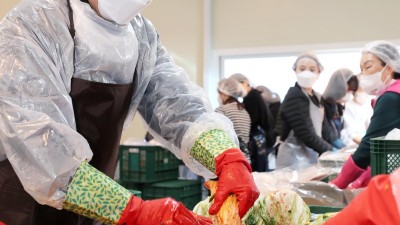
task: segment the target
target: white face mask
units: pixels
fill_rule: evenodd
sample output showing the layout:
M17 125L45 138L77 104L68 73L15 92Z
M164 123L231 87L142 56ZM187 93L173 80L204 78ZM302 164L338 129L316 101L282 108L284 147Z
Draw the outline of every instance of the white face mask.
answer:
M390 84L390 82L387 82L390 77L389 75L383 83L381 79L382 73L386 67L386 65L382 70L373 74L369 75L361 74L360 77L360 87L366 92L371 95L375 95L379 94L382 90L386 89Z
M299 85L300 86L304 88L311 88L318 79L319 77L319 75L310 71L307 70L296 74L297 78L297 82Z
M143 8L150 4L151 0L98 0L98 5L99 11L102 17L108 20L113 21L121 25L127 25L136 15L140 13Z

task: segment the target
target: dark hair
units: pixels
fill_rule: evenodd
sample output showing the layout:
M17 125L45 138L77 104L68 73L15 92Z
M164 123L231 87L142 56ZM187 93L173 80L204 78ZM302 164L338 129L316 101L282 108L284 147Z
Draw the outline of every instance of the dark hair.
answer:
M393 79L400 79L400 73L395 71L394 70ZM382 60L378 57L377 57L381 63L382 66L386 66L387 64Z
M237 104L238 109L241 110L245 108L243 103L240 103L236 98L229 96L229 97L225 102L224 104L233 103L231 102L236 102Z
M348 87L348 91L352 91L354 93L356 92L359 86L359 81L357 77L353 75L348 81L347 83Z

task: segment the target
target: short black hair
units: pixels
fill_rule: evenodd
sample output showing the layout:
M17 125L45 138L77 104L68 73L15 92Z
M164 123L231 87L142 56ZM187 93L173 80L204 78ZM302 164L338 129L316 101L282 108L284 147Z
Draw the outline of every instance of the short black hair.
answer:
M348 91L352 91L354 93L356 92L359 86L359 82L358 78L354 75L348 80L347 85L348 83Z

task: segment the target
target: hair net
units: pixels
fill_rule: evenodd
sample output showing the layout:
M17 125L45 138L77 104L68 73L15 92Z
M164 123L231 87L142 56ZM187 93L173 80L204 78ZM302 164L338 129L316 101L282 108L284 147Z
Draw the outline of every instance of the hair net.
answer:
M307 58L312 60L315 61L321 73L324 69L324 68L320 62L318 58L315 54L310 52L305 52L307 53L304 53L297 57L297 58L292 68L293 68L294 72L295 71L297 67L297 63L302 59Z
M346 68L342 68L337 70L333 73L323 94L323 97L328 100L333 100L335 101L340 99L344 97L345 96L348 89L348 85L347 83L354 74L352 71Z
M363 53L368 52L373 54L379 58L384 62L390 66L394 71L400 73L400 56L398 48L393 43L386 41L378 40L380 41L376 41L368 43L366 45L362 51Z
M249 84L249 81L247 77L242 74L238 73L236 73L230 76L230 78L232 78L236 80L241 83L244 82L248 82Z
M236 98L243 97L246 95L246 92L243 86L235 79L231 77L229 78L223 79L219 81L218 85L218 89L220 92L232 97Z
M280 102L280 98L278 94L273 92L268 88L265 86L259 86L255 88L259 91L260 91L263 98L266 103L273 103Z

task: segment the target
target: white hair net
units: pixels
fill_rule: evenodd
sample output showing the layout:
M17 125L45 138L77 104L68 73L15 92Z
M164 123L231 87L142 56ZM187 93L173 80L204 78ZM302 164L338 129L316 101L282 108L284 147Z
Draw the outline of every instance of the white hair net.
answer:
M396 72L400 73L400 56L398 48L392 43L387 41L379 40L378 41L374 41L366 44L366 45L362 51L364 53L368 52L373 54L379 58L388 65Z
M354 74L350 69L344 68L342 68L337 70L333 73L323 94L323 97L328 100L332 100L335 101L341 99L345 96L348 89L348 85L347 83L349 80Z
M244 88L238 81L233 78L226 78L221 80L220 80L218 84L218 89L220 92L237 99L246 95L246 91Z
M262 86L257 86L256 89L261 92L261 94L263 98L266 103L273 103L280 102L280 98L278 94L274 92L273 92L268 88L265 86L264 86L260 85Z
M312 60L315 61L321 73L324 69L324 68L320 62L318 58L315 54L310 52L305 52L307 53L302 53L302 54L298 56L292 68L295 71L297 67L298 62L302 59L307 58Z
M242 74L238 73L234 73L236 74L233 74L229 77L234 79L241 83L244 82L248 82L249 84L249 81L247 77Z

